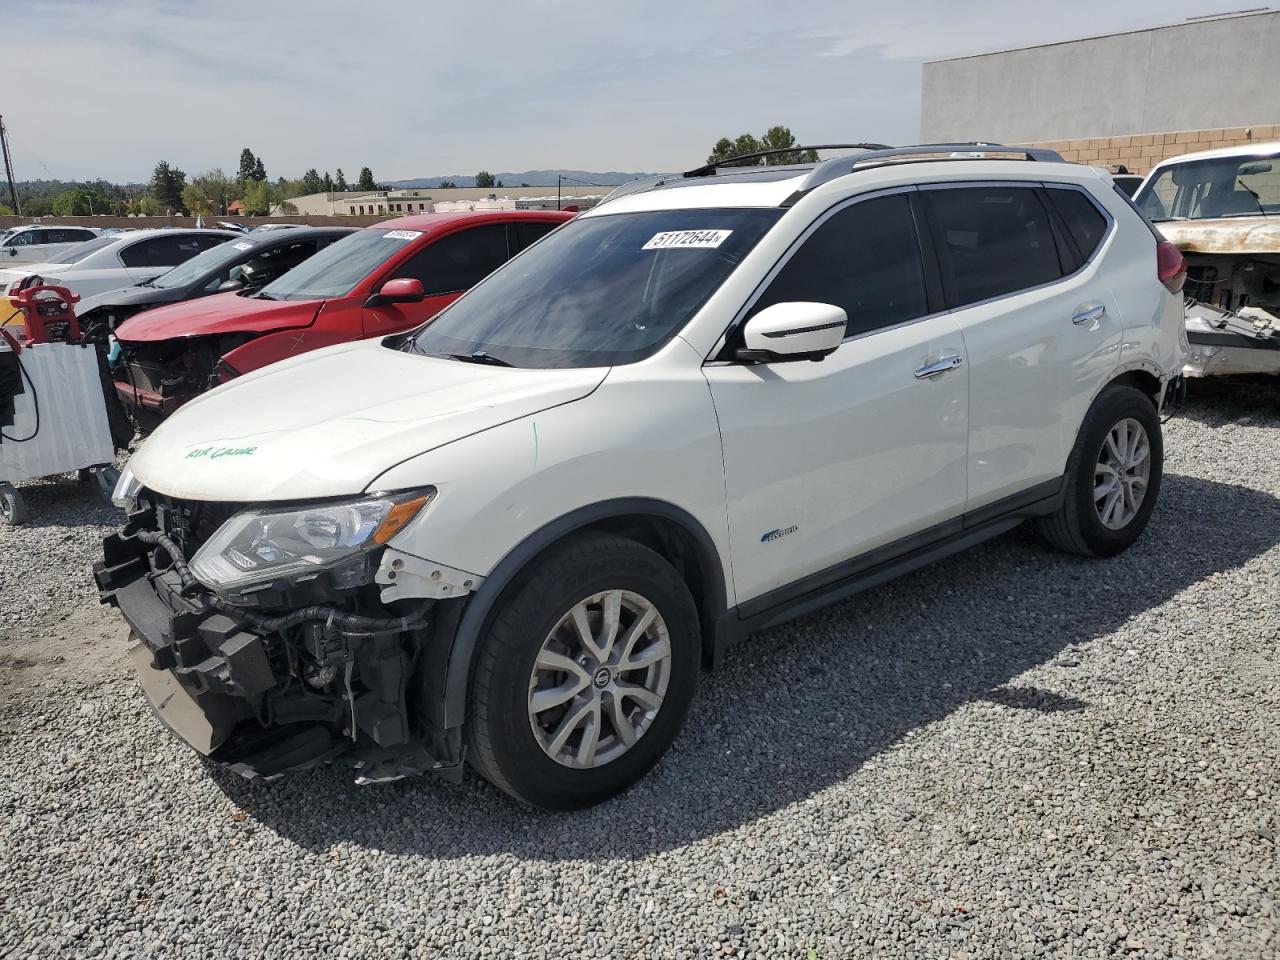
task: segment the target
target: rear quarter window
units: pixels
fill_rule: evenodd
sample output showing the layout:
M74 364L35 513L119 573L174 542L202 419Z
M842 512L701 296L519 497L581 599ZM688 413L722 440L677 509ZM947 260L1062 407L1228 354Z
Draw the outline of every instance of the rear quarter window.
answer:
M1051 188L1046 190L1046 194L1063 222L1080 257L1071 259L1078 265L1091 259L1100 247L1108 229L1108 220L1092 200L1079 190L1071 188Z

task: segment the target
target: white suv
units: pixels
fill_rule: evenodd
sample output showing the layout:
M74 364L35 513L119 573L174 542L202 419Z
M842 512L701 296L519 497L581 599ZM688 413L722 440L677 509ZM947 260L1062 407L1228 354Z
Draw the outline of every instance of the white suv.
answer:
M962 145L864 152L806 165L707 168L635 184L536 243L415 333L315 351L229 382L185 406L140 447L116 494L132 515L95 570L104 600L117 604L133 628L142 683L164 720L197 749L247 775L268 776L342 758L370 782L426 770L459 776L465 760L511 795L547 808L597 803L634 783L664 754L684 722L702 664L714 664L733 639L849 595L1036 518L1052 544L1087 556L1115 555L1141 535L1158 497L1162 468L1161 414L1186 355L1179 293L1184 267L1101 170L1062 163L1054 153Z

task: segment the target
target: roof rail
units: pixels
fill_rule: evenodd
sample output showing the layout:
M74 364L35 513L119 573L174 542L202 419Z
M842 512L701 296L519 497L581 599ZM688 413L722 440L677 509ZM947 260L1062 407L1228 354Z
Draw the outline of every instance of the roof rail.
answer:
M1044 162L1065 162L1057 152L1043 148L1012 146L986 142L924 144L876 150L858 155L835 157L821 163L808 174L792 198L791 202L814 188L860 169L868 169L889 164L902 157L931 157L937 155L1004 153L1022 155L1026 160Z
M875 151L891 149L888 145L876 143L856 143L848 144L797 145L783 148L775 148L729 157L719 161L711 162L683 173L683 177L688 178L714 175L718 168L731 165L740 161L758 159L776 155L802 153L808 151L839 149L857 149Z

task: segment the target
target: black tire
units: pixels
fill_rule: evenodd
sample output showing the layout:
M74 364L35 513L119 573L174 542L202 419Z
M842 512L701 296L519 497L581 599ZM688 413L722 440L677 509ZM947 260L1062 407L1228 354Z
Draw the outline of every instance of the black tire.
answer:
M19 492L9 484L0 484L0 523L11 526L17 526L27 521L29 515L25 501Z
M499 600L482 639L472 677L470 721L468 727L469 760L475 769L499 788L521 801L546 809L565 810L589 807L616 795L640 780L665 752L681 730L694 694L701 660L699 623L695 605L683 580L663 557L637 542L617 536L593 533L577 536L539 557ZM672 656L665 695L651 722L631 747L613 760L591 768L573 768L557 762L541 746L531 725L529 699L535 661L546 637L577 603L610 589L638 593L656 607L667 627Z
M1096 399L1086 415L1067 465L1064 501L1055 513L1039 520L1039 530L1050 543L1061 550L1089 557L1113 556L1125 550L1137 540L1145 528L1159 496L1163 470L1163 441L1159 416L1151 397L1127 384L1107 387ZM1136 420L1145 429L1150 446L1150 466L1145 494L1134 516L1121 529L1113 529L1102 522L1094 502L1095 470L1107 436L1124 419Z

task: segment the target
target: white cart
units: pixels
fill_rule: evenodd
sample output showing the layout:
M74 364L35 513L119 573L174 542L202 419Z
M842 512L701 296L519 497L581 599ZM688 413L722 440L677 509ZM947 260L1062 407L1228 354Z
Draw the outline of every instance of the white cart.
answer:
M61 343L24 344L17 353L6 339L0 337L0 523L17 524L26 520L27 508L14 484L26 480L76 471L93 471L104 490L113 483L115 457L96 351L92 345Z

